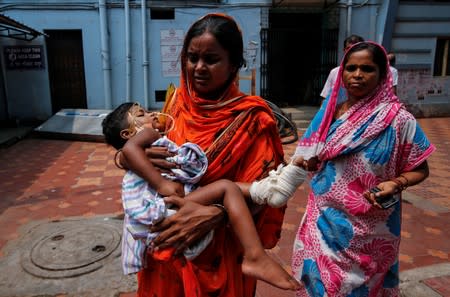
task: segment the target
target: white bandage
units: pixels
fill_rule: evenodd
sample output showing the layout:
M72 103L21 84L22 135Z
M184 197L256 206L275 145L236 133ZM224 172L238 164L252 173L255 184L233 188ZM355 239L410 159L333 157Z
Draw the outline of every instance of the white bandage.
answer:
M303 183L306 178L307 172L302 168L292 164L288 164L285 168L281 163L277 169L269 172L269 176L259 181L253 182L249 190L252 200L259 205L266 204L276 208L280 207L286 204L288 200L294 193L299 186Z

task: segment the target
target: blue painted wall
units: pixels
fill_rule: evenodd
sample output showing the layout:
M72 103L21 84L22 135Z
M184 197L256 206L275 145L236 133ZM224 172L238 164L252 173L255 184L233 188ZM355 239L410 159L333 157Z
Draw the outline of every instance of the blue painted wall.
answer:
M396 0L342 0L337 4L340 8L339 43L339 61L342 56L342 42L349 33L358 34L369 40L373 40L389 45L388 49L397 54L397 68L399 68L399 98L413 108L418 108L425 116L436 115L450 106L450 77L432 77L437 36L450 36L450 3L424 1L413 4ZM273 2L268 0L251 0L247 1L223 0L218 4L213 1L198 1L196 6L180 4L175 8L175 20L150 20L150 4L173 5L178 1L149 1L146 12L147 28L147 43L149 66L149 79L145 83L143 74L141 1L130 0L131 44L131 99L156 110L162 107L162 103L155 101L155 90L165 90L169 83L178 84L179 77L163 77L161 63L160 31L168 29L180 29L185 33L191 23L201 16L209 12L224 12L234 17L240 25L243 32L245 48L256 44L256 56L242 72L241 76L249 76L251 67L256 69L256 91L259 92L260 70L260 26L267 26L267 13ZM37 30L74 29L82 30L87 102L87 107L91 109L100 109L107 108L107 101L105 97L102 63L99 3L95 0L86 0L82 2L78 0L2 0L0 4L0 13L7 15ZM49 83L47 68L40 70L6 70L3 52L3 46L25 44L43 45L45 51L45 39L41 36L30 42L20 41L8 38L0 38L2 73L5 98L0 98L7 101L9 116L16 119L28 118L44 120L52 116ZM125 101L126 93L125 20L123 1L107 1L107 23L108 27L111 71L111 102L113 107ZM242 91L250 92L250 80L241 80ZM144 84L149 85L149 98L144 98ZM6 112L0 110L0 121L5 117ZM430 93L436 86L440 89L438 93ZM352 1L351 11L346 5ZM351 19L349 31L347 27L349 18ZM0 108L6 108L2 101Z
M100 108L103 94L100 52L100 37L98 12L93 5L83 10L73 9L70 5L64 6L62 10L56 10L51 5L41 8L37 5L30 4L35 10L24 9L17 1L13 4L5 6L7 9L2 10L2 13L41 32L47 29L82 29L83 46L87 103L89 108ZM19 118L26 118L45 119L51 116L51 106L50 89L48 77L47 61L45 60L45 70L5 70L5 80L7 87L7 96L10 116ZM1 45L20 45L37 44L45 46L45 38L41 35L30 43L7 38L0 39Z
M358 35L362 37L366 40L369 40L381 43L386 29L386 21L390 0L380 0L358 1L353 0L351 3L351 9L349 9L350 1L341 1L339 34L339 56L342 57L343 53L343 44L346 37L352 34ZM350 22L350 28L348 27Z
M351 29L348 33L347 22L349 16L348 1L341 1L339 40L340 57L342 57L342 44L348 34L357 34L368 40L373 40L383 44L387 50L396 54L396 67L399 71L399 79L397 89L397 93L400 99L414 115L423 117L438 116L450 116L450 76L433 76L437 37L450 37L450 3L425 1L419 2L399 2L399 0L372 0L366 1L354 0L350 15L351 21Z
M158 109L162 107L162 102L155 102L155 90L165 90L170 82L178 85L179 77L163 77L161 64L160 31L167 29L180 29L185 33L191 23L208 12L224 12L234 17L241 27L244 37L244 46L247 47L250 43L260 45L260 28L261 8L269 4L265 1L227 1L222 5L211 5L175 8L175 20L150 20L150 5L147 6L147 44L149 67L149 81L143 82L142 26L140 1L130 1L131 45L131 98L150 108ZM0 3L0 12L39 31L62 29L78 29L82 30L87 102L88 109L100 109L107 108L104 93L104 83L102 67L100 21L97 1L86 1L81 6L79 1L15 1L11 0ZM37 119L44 120L52 116L48 74L47 67L42 70L4 70L4 79L10 117L21 119ZM107 24L109 33L112 95L112 108L125 101L126 93L125 20L123 1L108 2L107 12ZM43 45L45 51L45 39L41 36L31 42L21 41L8 38L0 38L0 46L27 44ZM251 66L256 68L259 74L260 61L259 50ZM250 92L250 81L241 81L243 91ZM149 98L144 98L144 83L149 85ZM243 69L241 75L246 76L250 75L250 69ZM259 82L256 89L259 90Z

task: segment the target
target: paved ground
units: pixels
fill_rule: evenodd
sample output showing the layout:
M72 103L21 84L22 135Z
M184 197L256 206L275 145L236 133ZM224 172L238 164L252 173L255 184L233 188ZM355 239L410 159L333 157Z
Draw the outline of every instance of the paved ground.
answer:
M0 271L8 268L9 259L27 247L23 240L33 231L29 227L44 222L58 222L70 219L111 219L121 215L120 186L122 171L114 167L113 160L114 150L101 143L40 139L27 137L10 146L0 148L0 251ZM400 265L403 295L409 297L450 296L450 165L449 159L450 145L450 118L419 119L423 128L432 142L437 146L437 150L429 160L431 174L429 179L417 186L407 189L403 206L402 240L400 254ZM299 222L304 211L307 188L302 186L288 205L281 241L270 253L289 270L292 243ZM71 291L70 287L60 286L57 292L45 296L133 296L134 280L125 280L128 285L116 288L112 285L109 292L92 290L87 293L82 293L83 286L78 285L78 291ZM286 297L294 294L273 288L263 283L258 283L257 297ZM0 293L0 297L25 296L42 296L49 286L55 286L65 280L42 280L47 286L39 286L27 295ZM288 158L295 148L295 144L284 146ZM0 288L5 289L8 284L2 283L7 277L0 277ZM108 278L99 279L99 284L107 284ZM120 267L117 266L117 274L120 275Z

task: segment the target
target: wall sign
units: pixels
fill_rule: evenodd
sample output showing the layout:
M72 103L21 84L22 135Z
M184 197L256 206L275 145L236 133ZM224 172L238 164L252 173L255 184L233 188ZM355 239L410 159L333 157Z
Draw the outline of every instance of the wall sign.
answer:
M45 68L44 61L44 54L42 45L19 45L15 46L4 46L4 57L6 69L11 70L30 70L43 69Z
M182 49L184 36L183 30L173 29L166 30L161 30L160 33L161 55L161 59L162 73L163 77L174 77L179 76L181 71L180 59L180 54Z

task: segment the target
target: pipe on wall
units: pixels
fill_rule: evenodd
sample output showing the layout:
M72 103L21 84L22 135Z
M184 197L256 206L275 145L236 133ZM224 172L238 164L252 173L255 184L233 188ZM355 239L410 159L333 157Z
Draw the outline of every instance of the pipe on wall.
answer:
M384 29L383 27L380 31L379 29L379 35L381 35L381 41L380 41L385 48L386 50L391 51L392 42L392 38L396 20L398 10L399 0L390 0L386 8L387 10L386 20L384 24ZM383 2L379 0L378 4L383 4ZM380 25L379 28L381 27Z
M106 109L111 109L112 107L111 77L110 57L109 46L109 35L107 26L106 5L105 0L99 0L99 12L100 22L101 44L101 49L102 67L104 83L104 94L105 98L104 101Z
M346 32L346 36L348 36L351 34L351 30L352 12L352 7L353 3L352 0L347 0L347 23Z
M150 105L149 100L149 65L147 49L147 30L146 7L146 0L141 0L141 4L142 24L142 30L143 62L143 74L144 96L144 106L148 109Z
M0 95L0 97L2 96L4 97L5 115L5 119L9 121L10 119L10 114L8 100L8 88L6 76L6 66L5 68L0 59L1 76L2 79L0 83L4 84L3 85L3 94Z
M126 97L125 95L126 102L130 102L131 100L131 52L130 33L129 4L129 0L125 0L124 2L125 24L125 33L126 55Z

